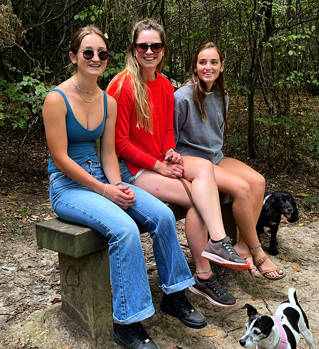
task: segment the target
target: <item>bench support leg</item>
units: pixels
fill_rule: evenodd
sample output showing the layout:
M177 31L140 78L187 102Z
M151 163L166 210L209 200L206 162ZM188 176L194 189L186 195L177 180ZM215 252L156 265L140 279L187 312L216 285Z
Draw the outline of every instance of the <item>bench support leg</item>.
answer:
M80 258L75 258L59 253L61 288L62 308L68 315L72 319L91 335L92 339L98 339L109 338L112 328L113 321L112 318L112 311L111 290L109 274L109 260L107 250L102 250Z

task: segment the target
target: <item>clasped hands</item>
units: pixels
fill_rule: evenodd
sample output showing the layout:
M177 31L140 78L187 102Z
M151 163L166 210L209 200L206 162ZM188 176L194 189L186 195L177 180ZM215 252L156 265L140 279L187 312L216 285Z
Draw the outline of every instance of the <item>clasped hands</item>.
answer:
M135 195L134 191L131 190L129 185L123 184L116 185L108 184L106 188L104 196L111 200L112 201L124 210L132 206L135 200Z
M172 178L179 178L183 176L184 167L183 166L183 161L182 156L178 153L174 151L170 151L166 153L162 162L158 161L158 162L154 170L164 176Z

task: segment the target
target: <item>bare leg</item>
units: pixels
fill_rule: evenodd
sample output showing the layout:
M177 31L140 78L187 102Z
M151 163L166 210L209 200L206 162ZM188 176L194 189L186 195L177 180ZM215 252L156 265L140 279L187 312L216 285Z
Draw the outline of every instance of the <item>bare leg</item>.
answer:
M191 182L191 188L192 198L204 221L208 229L210 237L214 240L218 240L223 239L226 235L222 219L218 188L215 179L214 168L211 162L201 158L187 156L183 157L184 163L184 177Z
M190 201L181 182L179 180L166 177L151 171L144 171L137 179L134 184L142 188L163 201L177 204L188 209L185 222L185 232L187 239L197 271L201 272L206 271L208 272L200 275L203 278L209 278L212 274L209 261L205 258L201 257L201 254L207 243L208 235L206 226L200 217L192 206ZM192 186L188 182L190 188Z
M236 247L238 253L248 254L251 253L255 261L265 256L265 253L261 247L253 250L248 250L260 245L256 230L256 225L262 206L264 194L265 182L264 177L248 166L237 160L229 158L224 158L218 165L214 167L216 180L219 190L232 196L233 200L233 213L240 232L241 238ZM263 265L264 268L275 269L275 265L268 258ZM283 273L279 271L274 271L267 274L271 277L275 277Z

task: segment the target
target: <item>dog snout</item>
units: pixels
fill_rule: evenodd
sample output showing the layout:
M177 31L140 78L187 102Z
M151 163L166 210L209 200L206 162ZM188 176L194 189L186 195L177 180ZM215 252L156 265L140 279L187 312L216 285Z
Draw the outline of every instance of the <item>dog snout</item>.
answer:
M242 347L244 347L246 342L244 339L240 339L239 342Z

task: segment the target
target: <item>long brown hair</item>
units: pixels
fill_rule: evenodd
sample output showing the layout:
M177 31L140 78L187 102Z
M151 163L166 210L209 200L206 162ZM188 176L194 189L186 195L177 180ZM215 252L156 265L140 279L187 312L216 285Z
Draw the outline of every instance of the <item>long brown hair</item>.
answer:
M205 122L207 119L207 117L204 106L204 101L206 96L205 85L198 76L196 69L198 57L200 52L206 49L212 48L216 49L216 50L219 55L221 63L223 62L223 56L219 48L212 42L207 42L199 47L196 52L192 62L192 75L188 82L191 81L193 85L193 93L194 103L200 115L202 121ZM222 97L223 107L223 116L225 125L226 127L226 105L224 83L224 76L222 70L218 77L215 81L212 90L219 91Z
M136 108L137 128L143 128L149 132L152 132L151 106L149 104L147 93L147 86L143 80L142 70L135 56L135 44L140 33L145 30L155 30L160 34L161 41L164 45L164 56L160 63L156 66L156 71L159 72L162 70L164 63L164 59L167 54L167 46L165 33L163 27L158 23L152 19L147 18L136 23L133 28L131 38L131 44L127 56L125 69L114 77L107 88L109 89L113 82L118 79L119 81L119 85L114 96L117 100L121 92L121 89L126 78L130 76L136 103Z

